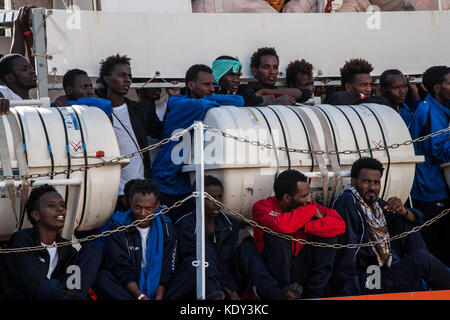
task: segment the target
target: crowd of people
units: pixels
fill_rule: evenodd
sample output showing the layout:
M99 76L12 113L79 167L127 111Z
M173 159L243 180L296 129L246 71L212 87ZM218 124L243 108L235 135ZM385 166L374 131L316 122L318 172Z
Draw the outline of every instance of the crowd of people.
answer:
M281 299L299 299L419 290L450 290L450 220L448 215L418 232L390 242L385 240L430 220L449 207L448 188L439 165L450 161L450 141L446 133L414 144L416 154L424 156L426 162L417 164L411 193L412 203L404 204L397 196L384 200L379 197L383 166L377 159L364 157L352 163L351 182L334 200L330 209L311 200L308 180L300 171L288 170L278 173L273 182L274 196L259 200L252 207L253 220L277 234L255 227L253 235L239 240L240 222L223 212L214 200L205 199L206 261L206 299L235 300L253 297L266 300ZM91 232L93 234L115 229L154 214L155 218L104 238L82 244L79 252L71 246L53 247L64 240L59 234L64 225L66 211L64 198L49 185L33 188L26 204L27 216L33 227L16 231L6 244L7 248L42 246L44 250L0 254L0 296L9 299L67 299L132 300L195 299L195 241L196 225L194 201L187 201L163 215L159 212L190 195L194 188L188 175L182 172L183 163L174 163L170 158L177 141L171 141L152 154L148 152L136 154L122 170L115 211L106 225ZM81 69L68 70L63 79L64 94L51 104L55 108L80 104L102 109L111 120L121 155L130 154L202 120L209 109L226 105L237 106L297 105L309 100L318 91L314 86L313 65L302 59L291 62L286 69L286 87L277 87L280 59L275 48L262 47L251 55L250 69L256 81L240 83L242 64L238 57L220 56L209 65L197 64L186 70L184 89L167 89L167 96L161 100L161 89L145 88L137 90L138 102L127 98L133 78L130 57L118 54L110 56L101 61L98 88L94 91L91 78ZM448 127L450 114L450 66L432 66L424 72L419 88L399 70L387 70L381 74L379 95L373 93L372 65L364 59L349 59L340 70L342 90L328 93L323 102L338 105L346 105L373 102L390 106L400 114L414 139ZM32 64L25 58L27 43L22 37L23 44L0 59L0 115L9 112L9 100L28 99L37 79ZM206 175L205 189L216 201L221 201L225 186L215 176ZM69 289L67 267L77 265L82 274L80 287ZM380 267L381 285L374 289L368 285L368 266ZM378 243L369 247L336 249L332 245L365 243L370 241ZM28 34L28 29L18 20L15 33ZM300 239L326 244L322 246L302 245Z

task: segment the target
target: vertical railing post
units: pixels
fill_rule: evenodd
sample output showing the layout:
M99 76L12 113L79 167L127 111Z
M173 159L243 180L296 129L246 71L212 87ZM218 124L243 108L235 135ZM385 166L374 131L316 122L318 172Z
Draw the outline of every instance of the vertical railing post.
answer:
M38 98L48 97L48 72L47 57L45 57L46 51L47 53L45 42L45 30L44 25L45 17L45 10L41 8L37 9L32 9L32 26L34 34L34 41L33 46L36 53L39 53L34 58L37 78L38 78L37 88Z
M199 195L196 199L196 256L197 264L196 279L197 287L196 285L197 299L200 300L204 300L206 295L205 276L205 232L204 199L204 131L203 122L196 121L194 129L194 158L196 182L196 190Z

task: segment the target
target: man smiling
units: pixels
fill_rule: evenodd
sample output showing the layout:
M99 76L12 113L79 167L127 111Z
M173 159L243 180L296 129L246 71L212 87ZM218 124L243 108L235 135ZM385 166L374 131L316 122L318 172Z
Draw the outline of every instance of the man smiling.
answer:
M53 186L45 185L32 190L26 205L28 220L33 224L33 228L20 230L12 235L8 243L8 248L17 248L42 246L46 248L42 250L1 255L4 260L1 264L4 269L0 272L2 288L7 299L18 300L56 300L87 299L87 294L91 284L95 281L101 262L102 253L99 245L92 242L84 244L79 252L71 246L55 247L58 243L67 241L58 234L64 226L66 214L65 201ZM67 271L70 265L77 265L80 269L80 288L69 290L67 286L67 281L71 273Z

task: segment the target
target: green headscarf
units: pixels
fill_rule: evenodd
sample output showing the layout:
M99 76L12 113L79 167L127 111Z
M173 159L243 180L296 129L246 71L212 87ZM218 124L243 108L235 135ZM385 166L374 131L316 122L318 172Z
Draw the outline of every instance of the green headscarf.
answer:
M216 82L217 83L219 83L220 79L231 69L232 69L233 73L237 73L242 68L242 64L236 56L237 62L236 60L224 59L215 60L212 65L213 75Z

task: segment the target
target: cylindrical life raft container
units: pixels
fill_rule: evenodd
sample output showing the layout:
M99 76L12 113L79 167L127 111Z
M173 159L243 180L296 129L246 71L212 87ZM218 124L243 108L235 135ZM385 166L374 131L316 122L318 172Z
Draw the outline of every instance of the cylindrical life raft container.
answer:
M76 106L60 108L40 108L25 106L12 108L10 113L14 116L1 117L6 135L10 162L9 166L12 171L13 175L24 175L24 166L29 175L40 173L59 172L69 169L78 169L86 165L99 164L120 156L119 148L111 122L103 111L97 108L82 106ZM46 179L54 183L59 179L63 181L79 181L79 192L70 193L69 183L61 185L55 187L67 202L67 212L76 208L75 229L81 231L89 230L101 226L110 218L116 202L120 180L121 163L69 173L39 177L34 180ZM15 202L16 210L13 210L10 195L5 188L0 188L0 239L6 239L19 228L24 228L32 226L25 215L17 209L20 205L20 194L19 189L15 188ZM2 175L6 177L5 167L2 162ZM25 163L20 166L21 158Z
M375 104L358 105L273 106L240 108L228 106L210 109L207 113L203 123L231 135L286 149L269 149L261 145L238 141L218 133L206 130L204 139L205 175L210 174L220 179L224 185L223 201L226 206L247 217L251 217L251 208L255 202L273 195L273 184L276 173L290 168L301 171L309 178L312 199L325 205L331 205L332 199L350 183L350 170L353 162L362 157L375 157L384 165L384 171L381 181L380 197L384 199L394 196L399 197L403 202L407 200L414 178L415 164L423 161L423 156L415 156L413 145L409 144L379 151L367 149L399 144L411 139L410 133L399 114L389 107ZM183 171L191 173L191 178L195 179L193 153L189 163L183 167ZM315 153L309 151L325 151Z

